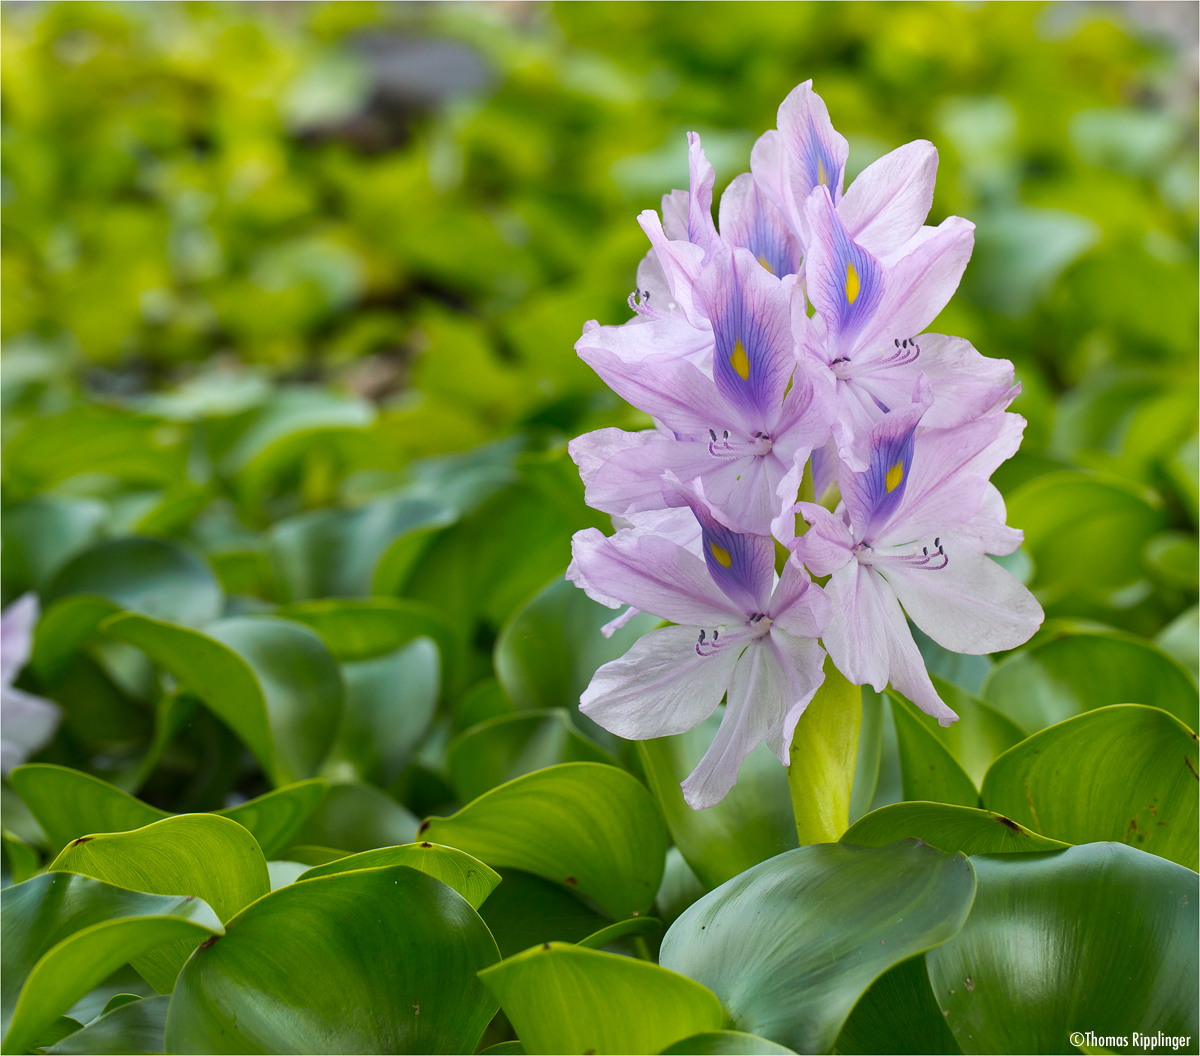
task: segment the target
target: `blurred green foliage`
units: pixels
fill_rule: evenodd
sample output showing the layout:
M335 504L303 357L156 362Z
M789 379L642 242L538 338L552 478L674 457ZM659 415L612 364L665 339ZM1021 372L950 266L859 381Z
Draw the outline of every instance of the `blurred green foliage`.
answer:
M1013 359L1024 390L1014 407L1029 419L1024 448L996 477L1028 544L1013 560L1065 635L1094 622L1152 639L1195 674L1197 466L1197 146L1194 110L1178 104L1179 60L1093 6L992 3L405 5L348 2L301 4L28 4L3 11L3 597L99 592L117 606L188 624L153 607L197 574L225 618L272 611L314 626L341 665L359 736L334 745L323 774L376 782L418 815L455 799L445 751L451 735L523 708L573 707L574 699L522 701L512 671L543 663L516 630L539 622L521 607L566 568L572 532L608 520L587 509L563 441L590 427L646 423L603 387L571 350L585 319L620 322L645 243L633 216L687 179L685 130L699 129L721 185L748 166L749 149L790 87L810 76L850 144L852 173L904 140L930 137L942 156L933 222L955 212L978 224L977 249L961 290L932 329L966 336L985 354ZM95 772L172 810L203 809L266 787L231 733L127 644L89 636L111 607L82 628L76 658L21 683L60 702L69 717L44 759ZM386 696L387 678L346 668L383 661L412 667L429 724L382 759L363 759L363 735L412 703ZM104 542L134 534L179 543L177 569L121 564ZM352 621L373 620L374 646L337 645L333 598L359 598ZM574 714L583 732L637 771L636 755ZM438 643L438 662L399 652L418 634ZM927 642L930 667L954 681L955 661ZM986 658L970 668L975 692L993 667ZM611 656L587 654L574 681ZM493 768L510 776L524 765L504 757ZM1058 686L1032 659L1029 678Z

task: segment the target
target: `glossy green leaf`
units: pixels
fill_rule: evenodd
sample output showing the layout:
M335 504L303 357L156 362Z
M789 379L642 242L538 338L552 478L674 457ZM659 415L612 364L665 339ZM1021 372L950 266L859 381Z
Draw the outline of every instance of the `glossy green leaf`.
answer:
M2 841L7 867L13 883L20 883L34 875L40 867L41 861L37 850L15 834L5 830L0 831L0 841Z
M722 707L696 728L679 735L636 742L648 784L665 816L674 843L697 878L710 890L751 866L799 844L785 769L764 743L756 747L741 764L736 784L718 805L697 812L687 805L680 786L707 750L723 717Z
M1065 471L1041 475L1012 492L1006 499L1009 523L1020 526L1025 532L1024 547L1033 557L1037 571L1032 588L1053 591L1056 598L1068 590L1086 591L1100 599L1113 590L1135 581L1142 575L1141 550L1145 540L1164 526L1161 498L1150 489L1116 477Z
M82 594L102 597L121 608L149 617L187 626L198 626L216 618L220 613L224 599L222 590L210 567L198 556L174 543L159 539L129 537L101 543L78 555L61 568L46 591L46 601L54 601L67 595Z
M434 499L401 495L379 498L355 510L329 509L310 511L275 523L269 534L269 553L280 598L291 602L328 597L364 597L371 594L376 567L387 550L399 539L412 533L441 529L456 520L456 512Z
M428 841L458 847L493 866L521 869L568 886L591 899L616 920L645 912L652 904L662 876L666 846L662 817L645 787L623 770L597 763L576 762L536 771L490 790L449 818L430 818L421 824L421 836Z
M1200 782L1196 735L1170 714L1140 705L1116 705L1091 711L1043 730L1001 756L990 769L984 783L984 803L1033 830L1068 843L1121 842L1164 857L1194 870L1198 867L1198 832L1200 828Z
M496 996L528 1053L654 1053L682 1038L723 1027L724 1015L717 997L704 987L672 971L644 961L562 943L550 943L530 949L481 972L481 978Z
M26 1052L61 1014L123 964L169 942L199 940L223 932L220 922L207 904L198 898L163 896L130 891L79 875L47 872L3 891L0 918L0 991L3 995L4 1042L0 1052Z
M50 764L29 764L14 770L10 776L14 787L36 815L56 852L80 836L132 830L172 816L139 800L111 784L79 771ZM329 785L322 779L314 779L276 789L236 807L214 812L235 820L255 836L267 857L272 856L289 841L306 818L324 799Z
M870 686L863 686L862 691L861 718L857 753L849 806L849 820L851 825L869 811L878 787L883 757L884 723L884 696L874 692Z
M564 762L587 761L619 765L610 754L576 729L566 708L522 712L498 717L480 723L456 737L447 748L447 766L462 802L470 802L490 789L527 773Z
M207 626L206 633L241 656L253 672L262 691L275 749L276 766L282 783L313 776L330 747L339 725L343 701L343 687L339 668L317 633L289 621L270 616L232 617Z
M1181 614L1156 635L1154 641L1157 646L1181 664L1192 676L1194 681L1200 677L1200 607L1194 605Z
M494 654L495 674L517 709L570 708L583 731L611 749L613 738L585 717L578 716L578 699L598 667L623 655L640 636L661 622L648 614L637 615L608 639L599 630L619 614L590 599L583 591L561 577L554 580L511 616L497 639Z
M503 880L478 911L494 936L502 956L508 957L541 943L555 941L577 943L605 927L609 921L586 905L563 886L526 872L503 868L499 870Z
M429 637L419 637L393 652L373 659L349 662L341 664L345 695L342 721L331 757L335 761L348 761L363 778L385 786L393 781L408 761L415 746L427 730L434 716L440 689L440 660L437 647Z
M251 666L232 649L220 641L190 629L132 614L119 614L101 623L101 630L108 637L133 645L176 678L182 687L196 694L250 749L266 773L278 783L284 783L282 765L278 765L264 693Z
M390 598L364 599L324 599L285 606L279 610L279 615L306 624L319 634L335 657L342 662L368 660L393 652L420 636L429 637L438 645L444 671L456 663L457 643L452 628L434 606L410 599Z
M946 852L961 852L965 854L1025 853L1061 849L1068 844L1038 834L1003 815L978 808L937 802L906 801L877 809L856 822L843 836L841 842L861 846L882 847L901 839L913 837Z
M576 945L587 948L600 950L610 943L625 936L636 937L655 934L663 930L663 923L654 917L634 917L623 921L616 922L580 940Z
M491 719L513 714L515 710L503 688L495 678L486 678L472 685L454 704L452 720L454 733L460 733L481 722Z
M908 712L922 722L926 729L937 737L963 769L976 787L981 783L992 761L1027 736L1019 725L963 688L931 674L931 681L945 703L959 715L958 720L945 727L940 726L936 720L915 708L909 707Z
M1198 1038L1196 990L1200 984L1197 959L1198 877L1176 863L1118 844L1101 842L1046 854L974 858L979 890L969 919L959 935L926 955L933 992L963 1053L1070 1052L1072 1031L1090 1031L1099 1036L1157 1032Z
M49 866L50 871L81 874L123 888L162 895L191 896L203 899L224 923L251 902L270 891L270 881L263 853L250 833L232 820L209 814L189 814L166 818L134 831L81 837L67 846ZM199 941L195 939L172 944L143 955L133 966L160 992L169 992L182 965Z
M940 738L930 729L930 723L937 723L902 697L889 691L892 715L897 736L904 800L930 801L972 806L978 806L979 795L974 783Z
M960 930L970 911L976 882L969 862L961 855L947 854L912 839L881 848L863 848L837 844L813 845L786 852L749 870L700 899L672 924L660 948L660 963L705 984L717 994L737 1029L763 1036L801 1052L826 1052L831 1048L849 1013L872 982L896 963L944 942Z
M25 502L7 508L0 529L3 545L4 589L6 594L17 595L28 589L43 590L66 561L92 543L101 530L107 511L104 504L94 499L71 498L55 495L39 495Z
M1087 711L1113 704L1137 703L1166 710L1195 731L1200 708L1196 685L1181 665L1145 639L1122 633L1063 629L1006 658L991 675L983 690L984 699L1008 716L1028 734Z
M264 1053L290 1052L472 1052L497 1006L475 974L499 959L495 942L475 911L458 893L432 877L403 865L344 873L298 882L265 896L231 921L225 936L195 953L180 975L172 1000L166 1034L168 1052Z
M295 844L338 849L351 853L412 843L418 831L419 820L388 794L373 786L360 783L337 783L330 788L327 798L306 820L294 837Z
M961 1052L934 998L928 976L925 955L918 955L900 963L878 978L860 999L838 1036L835 1049L846 1056L857 1054L868 1056L889 1052L957 1055Z
M83 1023L71 1017L61 1016L42 1032L35 1044L35 1049L44 1049L75 1033L82 1028Z
M136 1000L118 1006L46 1050L56 1056L107 1056L111 1054L158 1054L164 1052L164 1037L170 997L165 995Z
M87 594L74 594L61 599L49 606L42 615L36 628L30 662L42 680L49 681L60 675L74 655L76 649L94 635L100 622L118 611L118 606L105 598Z
M667 852L663 878L655 901L654 914L669 926L686 909L704 894L706 890L687 864L677 846L672 846Z
M792 1050L763 1038L737 1031L722 1030L697 1034L676 1042L662 1050L661 1056L778 1056L794 1055Z
M214 812L233 820L251 832L259 844L265 857L272 858L289 843L308 817L324 802L330 787L324 779L317 778L298 782L280 787L239 805Z
M305 880L349 871L395 865L405 865L435 877L458 892L477 911L501 881L500 875L483 863L462 851L429 843L419 843L376 849L345 857L309 869L298 878Z

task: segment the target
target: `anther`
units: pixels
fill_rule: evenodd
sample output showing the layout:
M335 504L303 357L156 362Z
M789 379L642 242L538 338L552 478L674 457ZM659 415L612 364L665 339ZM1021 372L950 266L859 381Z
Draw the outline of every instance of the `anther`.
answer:
M725 430L724 432L723 430L723 439L728 440L730 435L729 431Z
M928 557L928 549L927 547L923 547L923 554Z
M705 630L701 629L699 633L698 643L703 643L705 639L706 635Z
M717 438L714 430L710 428L709 433L710 431L710 437L712 442L716 442Z
M935 547L940 547L940 537L935 537L934 543Z

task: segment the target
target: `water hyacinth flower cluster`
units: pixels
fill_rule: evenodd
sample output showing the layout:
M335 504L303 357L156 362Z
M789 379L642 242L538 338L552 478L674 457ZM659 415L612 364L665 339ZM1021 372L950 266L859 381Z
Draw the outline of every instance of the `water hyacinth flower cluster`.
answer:
M806 81L791 92L778 110L778 126L756 141L749 172L731 181L712 220L714 173L697 135L690 133L690 189L664 195L661 216L648 210L638 218L652 245L638 272L632 320L612 327L588 322L575 350L617 394L653 418L654 428L639 432L602 428L571 443L590 505L613 516L614 536L590 528L575 535L569 579L607 607L624 608L607 633L640 611L671 623L643 636L624 656L599 668L580 701L583 712L620 737L644 739L686 732L726 703L719 733L682 790L694 809L715 805L731 789L744 756L764 740L786 766L797 725L823 681L826 654L849 682L882 691L889 683L945 726L958 718L933 687L907 621L949 650L976 655L1014 648L1031 637L1044 616L1032 593L989 556L1015 552L1023 533L1007 526L1004 502L988 478L1019 446L1025 420L1006 409L1019 391L1011 362L983 357L964 339L924 332L952 296L971 255L974 226L958 216L927 226L938 162L932 143L914 141L878 159L844 188L848 144L832 126L825 104Z

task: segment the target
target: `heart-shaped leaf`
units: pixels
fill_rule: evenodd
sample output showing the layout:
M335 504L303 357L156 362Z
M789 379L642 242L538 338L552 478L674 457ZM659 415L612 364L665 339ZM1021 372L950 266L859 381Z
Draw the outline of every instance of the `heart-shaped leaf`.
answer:
M284 606L277 612L279 616L303 623L318 633L337 660L347 662L371 659L393 652L419 636L430 637L438 646L445 666L454 655L455 641L453 630L434 606L410 599L388 598L356 599L329 598Z
M330 597L364 597L371 593L375 570L382 556L396 540L412 533L441 529L457 520L456 512L434 499L396 495L374 500L356 509L326 509L307 512L277 522L269 532L269 554L280 598L291 601Z
M57 852L80 836L133 830L171 816L132 796L113 785L82 772L50 764L28 764L14 770L10 776L12 784L43 827L51 845ZM214 812L237 821L257 839L268 859L285 846L306 819L327 795L328 785L323 779L314 779L278 788L236 807Z
M430 876L404 865L336 874L291 884L262 898L231 921L224 937L196 952L179 975L168 1018L166 1041L169 1052L249 1053L300 1052L375 1052L416 1053L473 1051L497 1005L475 974L498 960L497 946L479 916L457 892Z
M275 750L276 764L281 783L314 776L332 744L342 713L343 687L339 668L317 633L292 621L270 616L232 617L206 626L206 633L238 654L252 670L262 691Z
M1000 757L991 767L984 782L984 803L1034 830L1067 843L1122 842L1197 869L1200 795L1196 735L1173 716L1158 709L1135 705L1117 705L1090 711L1040 731Z
M421 834L428 841L458 847L494 867L517 868L566 885L588 897L616 920L643 913L652 905L663 873L666 844L662 817L646 789L626 771L599 763L575 762L539 770L492 789L449 818L430 818L422 823Z
M569 708L583 731L612 751L614 738L578 712L578 700L598 667L623 655L641 636L661 621L647 614L638 615L606 639L599 630L618 614L594 601L574 585L559 576L510 617L495 643L494 664L498 679L517 709Z
M1039 855L977 857L972 860L978 877L978 893L969 919L959 935L926 955L934 995L963 1053L1028 1052L1069 1052L1072 1031L1090 1031L1099 1036L1129 1036L1136 1031L1197 1037L1198 935L1198 875L1179 865L1120 844L1097 843Z
M0 992L3 996L4 1053L25 1053L59 1017L78 1000L125 963L167 943L202 939L222 932L222 926L209 906L198 898L164 896L126 890L81 875L45 873L2 891L0 918Z
M904 838L916 838L943 851L968 854L1023 853L1062 849L1066 843L1041 836L1003 815L972 807L931 802L906 802L880 808L863 817L846 832L840 842L860 846L882 847Z
M164 1037L170 997L166 995L126 1002L108 1011L83 1028L45 1050L56 1056L105 1056L111 1054L156 1054L164 1052Z
M836 844L809 845L781 854L746 871L697 901L674 922L660 948L660 964L700 981L716 993L737 1029L760 1035L801 1052L827 1052L854 1006L874 980L898 962L946 941L960 930L970 910L976 881L965 856L945 853L911 839L881 848L865 848Z
M616 922L578 941L576 945L587 948L600 950L617 939L627 936L639 937L660 932L663 927L662 922L653 917L634 917L623 921Z
M1028 648L1006 658L993 672L982 690L985 700L1012 719L1028 734L1090 710L1114 704L1136 703L1166 710L1195 731L1200 709L1196 686L1186 669L1148 640L1120 632L1083 630L1067 625Z
M563 943L547 943L511 957L479 974L498 999L527 1053L655 1053L681 1038L721 1028L725 1019L716 995L690 979L648 962Z
M500 875L479 860L460 850L427 843L380 848L345 857L329 863L308 869L298 879L310 879L342 872L395 865L405 865L433 876L454 889L477 911L501 880Z
M372 659L348 662L341 665L345 691L343 718L331 756L331 764L348 761L362 777L385 786L389 785L402 770L417 743L426 732L435 712L440 690L440 660L436 644L428 637L419 637L391 653Z
M909 708L910 713L916 715L926 728L937 737L963 769L976 787L981 783L992 761L1025 737L1023 730L1009 718L964 689L935 675L931 675L931 680L942 699L959 715L959 719L947 727L940 726L935 719L916 709ZM892 697L900 695L891 690Z
M352 853L413 843L421 823L407 809L379 788L364 783L340 783L332 786L325 800L306 820L296 834L294 843L303 846L330 848Z
M263 852L248 831L229 819L210 814L174 815L133 831L80 837L67 846L50 865L50 871L85 875L119 887L161 895L192 896L203 899L223 923L271 888ZM169 992L182 965L200 940L196 939L173 944L145 955L133 965L159 992Z
M456 737L447 748L447 765L462 802L470 802L490 789L522 775L564 762L588 761L620 765L610 754L576 729L566 708L522 712L498 717L480 723Z
M979 801L979 794L973 782L945 744L930 728L929 723L934 721L902 697L889 691L891 710L897 736L904 800L941 802L976 807Z
M502 881L478 911L494 936L502 956L507 957L545 942L558 941L577 943L603 929L608 923L607 919L591 909L562 886L532 874L513 869L500 869Z
M845 1055L858 1054L866 1056L887 1052L959 1055L960 1050L934 998L928 976L925 955L919 955L900 963L878 978L860 999L837 1037L836 1051Z
M36 628L30 662L41 680L48 682L60 675L74 655L77 648L94 635L100 622L119 611L118 606L106 598L88 594L74 594L63 598L49 606L42 615Z
M221 641L187 628L133 614L118 614L104 621L99 628L108 637L135 646L173 676L183 688L197 695L248 747L273 783L283 783L282 768L277 762L265 697L254 671L244 659Z
M697 812L684 801L681 783L691 773L711 743L722 718L721 709L695 729L678 735L638 742L637 746L649 786L659 803L675 844L695 875L710 890L763 860L796 846L798 841L786 771L764 743L755 748L740 765L737 783L718 805Z
M99 596L124 609L150 617L188 626L198 626L215 619L220 613L225 598L220 585L208 564L190 551L170 541L135 536L103 542L77 555L61 568L46 591L47 602L75 594Z

